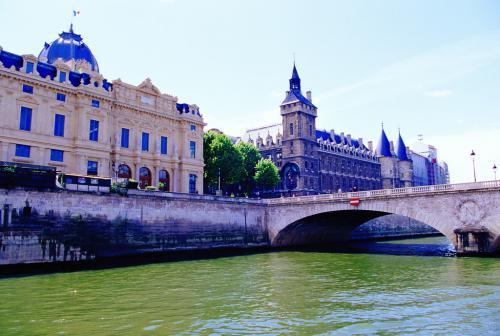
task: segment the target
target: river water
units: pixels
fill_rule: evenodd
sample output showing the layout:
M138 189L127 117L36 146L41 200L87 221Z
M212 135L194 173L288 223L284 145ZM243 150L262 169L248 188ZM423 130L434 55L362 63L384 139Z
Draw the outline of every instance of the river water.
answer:
M500 260L492 258L458 258L426 255L416 243L432 244L432 248L446 243L442 238L383 243L382 254L313 252L278 252L204 260L174 262L108 269L0 279L0 335L212 335L216 334L285 335L500 335ZM385 254L391 244L414 251L419 255L403 255Z

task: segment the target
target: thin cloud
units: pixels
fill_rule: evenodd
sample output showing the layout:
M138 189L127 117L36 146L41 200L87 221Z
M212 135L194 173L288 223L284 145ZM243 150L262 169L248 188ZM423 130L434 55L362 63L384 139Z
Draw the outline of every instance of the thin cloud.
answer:
M446 85L475 71L484 66L500 59L500 43L491 41L500 41L500 31L496 31L486 34L476 35L458 42L443 46L387 66L367 77L356 82L343 85L319 94L318 101L325 101L342 96L349 97L355 97L355 103L348 98L345 102L350 106L353 102L355 106L365 105L378 100L392 99L397 93L421 91L426 88ZM443 96L449 93L445 92Z
M444 90L437 90L426 92L425 95L438 98L441 97L445 97L449 96L453 94L453 91L448 89Z

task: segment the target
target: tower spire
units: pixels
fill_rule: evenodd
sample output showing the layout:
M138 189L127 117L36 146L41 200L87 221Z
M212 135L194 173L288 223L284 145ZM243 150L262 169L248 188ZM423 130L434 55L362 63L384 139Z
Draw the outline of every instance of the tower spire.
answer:
M292 76L289 82L290 82L290 91L296 91L300 92L301 90L301 81L296 68L295 61L294 62L293 67Z

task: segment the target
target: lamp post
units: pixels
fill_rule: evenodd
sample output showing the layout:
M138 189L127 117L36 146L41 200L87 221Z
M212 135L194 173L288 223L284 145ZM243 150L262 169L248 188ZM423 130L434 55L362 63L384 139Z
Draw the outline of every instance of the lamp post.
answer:
M470 155L472 159L473 169L474 178L474 182L477 182L476 178L475 163L475 155L476 155L474 151L472 150Z
M494 176L494 180L497 181L497 175L496 177L497 167L494 163L492 170L493 168Z
M221 171L219 166L218 171L218 189L216 193L216 194L220 196L221 194L222 196L221 185Z

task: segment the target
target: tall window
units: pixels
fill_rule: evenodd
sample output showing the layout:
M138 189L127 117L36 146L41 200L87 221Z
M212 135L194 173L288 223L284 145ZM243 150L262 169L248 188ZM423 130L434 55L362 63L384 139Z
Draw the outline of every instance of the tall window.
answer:
M121 133L121 147L124 148L129 148L129 129L125 128L122 128Z
M56 100L60 101L65 102L66 98L66 95L61 93L57 93L56 96Z
M33 73L34 65L35 64L31 62L27 62L26 67L26 72L27 74L32 73Z
M195 158L196 156L196 142L194 141L190 141L190 158Z
M30 146L24 145L16 144L15 152L15 156L21 157L25 157L29 158L30 156Z
M146 132L142 132L142 151L149 151L149 133Z
M160 153L164 155L168 154L167 153L168 138L164 136L161 136L160 147Z
M57 136L64 137L65 115L55 114L54 131L54 136Z
M50 160L53 161L63 162L63 160L64 152L61 150L51 149L50 156Z
M97 161L93 161L89 160L87 164L87 175L98 175L98 163Z
M98 141L99 125L99 121L91 119L90 121L89 132L89 140L92 141Z
M66 79L66 72L61 71L59 74L59 82L63 83Z
M91 102L91 106L95 108L99 108L100 104L99 100L97 100L93 99Z
M195 174L190 174L189 177L189 193L197 193L196 187L197 177Z
M309 135L312 136L312 126L310 123L309 128Z
M27 131L31 131L31 129L32 109L27 107L22 106L21 108L20 117L20 124L19 129L22 130Z
M294 130L293 123L290 123L289 127L290 125L290 135L293 135L294 134Z
M33 86L28 85L24 84L23 83L22 91L26 93L33 94Z

